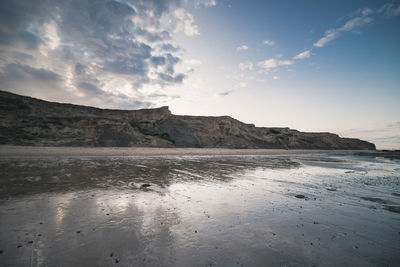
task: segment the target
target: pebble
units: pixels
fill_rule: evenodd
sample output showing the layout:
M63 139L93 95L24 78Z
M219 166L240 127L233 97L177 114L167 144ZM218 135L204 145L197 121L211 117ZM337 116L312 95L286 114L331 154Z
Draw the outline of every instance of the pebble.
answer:
M305 197L306 196L300 194L295 196L297 198L304 199Z

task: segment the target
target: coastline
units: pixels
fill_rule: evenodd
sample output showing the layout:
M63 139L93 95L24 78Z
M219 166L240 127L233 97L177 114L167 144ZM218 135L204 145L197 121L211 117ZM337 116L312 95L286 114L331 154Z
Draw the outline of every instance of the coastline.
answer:
M20 146L0 145L0 157L19 156L101 156L137 156L146 155L150 156L165 155L276 155L299 154L328 153L342 153L369 152L364 150L341 150L297 149L285 150L287 149L239 149L217 148L167 148L145 147L70 147L28 146Z

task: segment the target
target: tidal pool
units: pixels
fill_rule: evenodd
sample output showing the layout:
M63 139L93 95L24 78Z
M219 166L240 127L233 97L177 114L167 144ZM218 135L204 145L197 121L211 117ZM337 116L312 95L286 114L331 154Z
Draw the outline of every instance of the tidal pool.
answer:
M0 159L0 266L400 266L400 161L374 157L358 156L354 153L302 153L296 154L252 155L117 155L60 155L8 156L3 154Z

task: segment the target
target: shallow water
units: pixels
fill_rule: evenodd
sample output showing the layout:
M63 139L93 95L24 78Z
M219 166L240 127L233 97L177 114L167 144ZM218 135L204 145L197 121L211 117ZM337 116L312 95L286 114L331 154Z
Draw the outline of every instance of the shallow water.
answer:
M400 216L398 209L400 205L400 161L371 157L367 158L346 153L318 153L311 154L223 156L209 155L115 156L70 156L0 157L0 266L240 266L398 266L400 261Z

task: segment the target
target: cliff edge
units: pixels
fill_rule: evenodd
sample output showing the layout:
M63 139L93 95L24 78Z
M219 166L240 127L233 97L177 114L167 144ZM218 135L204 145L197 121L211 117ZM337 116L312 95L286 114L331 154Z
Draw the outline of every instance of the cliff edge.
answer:
M335 134L329 133L308 133L286 128L256 127L252 124L246 124L228 116L213 117L199 116L185 116L173 115L167 107L151 109L131 110L123 110L101 109L92 107L50 102L0 91L0 144L17 145L58 146L104 146L169 147L239 148L308 149L338 149L361 150L375 150L375 145L358 139L342 138Z

